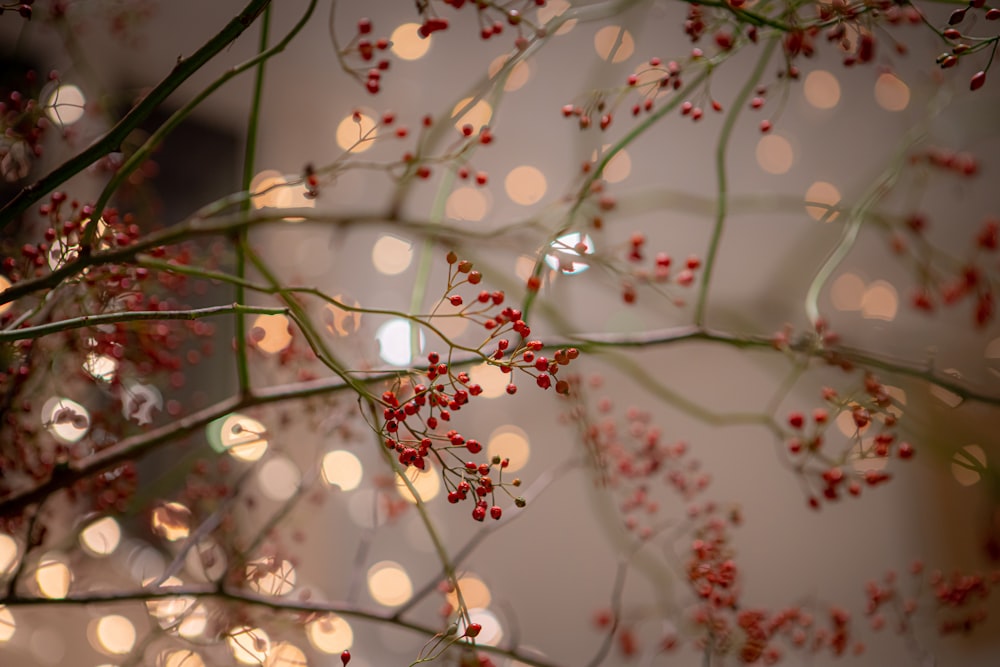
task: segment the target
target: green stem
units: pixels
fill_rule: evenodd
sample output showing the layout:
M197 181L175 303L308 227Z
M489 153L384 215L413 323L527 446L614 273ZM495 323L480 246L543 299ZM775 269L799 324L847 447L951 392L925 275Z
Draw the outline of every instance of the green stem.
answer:
M574 199L574 204L566 215L565 222L550 237L536 261L532 274L536 278L540 277L545 265L545 248L549 247L553 241L567 231L572 225L578 211L590 193L591 185L602 176L604 170L610 161L621 151L641 136L654 124L681 105L709 76L711 68L706 65L683 89L679 91L665 104L659 107L634 127L620 140L608 149L599 163L584 180ZM527 321L532 307L538 295L538 291L528 290L522 304L523 319Z
M116 323L125 323L142 321L181 320L194 320L217 315L234 313L245 314L265 314L272 315L289 313L287 308L271 308L244 306L238 303L215 306L196 309L168 311L129 311L81 316L34 326L0 332L0 343L17 340L36 339L59 332Z
M318 0L311 0L303 15L283 39L270 48L251 59L229 70L219 77L172 115L158 128L140 148L136 150L116 172L104 189L95 204L92 219L99 220L111 197L121 184L145 161L170 133L198 107L208 97L231 79L282 52L296 35L301 31L312 15ZM98 225L94 224L87 226L82 243L84 254L92 247Z
M263 84L266 60L261 60L256 67L255 79L248 122L241 189L248 197L241 202L240 209L244 216L249 214L251 206L250 188L254 174L259 125L259 119L263 96ZM251 391L247 348L246 321L241 313L236 313L234 320L237 374L240 393L244 395ZM235 298L238 303L245 303L246 299L245 288L242 282L246 274L246 262L245 251L248 233L247 227L243 226L239 228L235 234L236 266L237 278L241 281L235 284ZM269 30L271 14L269 5L263 16L258 51L258 56L266 53L269 36Z
M736 122L754 91L768 64L781 37L779 33L770 37L754 69L746 81L729 109L719 136L716 152L717 197L715 222L705 260L703 275L699 290L694 319L697 326L704 325L709 287L725 222L728 214L728 184L726 164L727 149Z
M47 194L109 153L117 150L126 137L134 130L183 83L240 36L272 0L251 0L246 7L217 34L189 58L179 60L171 73L130 110L124 117L101 138L38 181L26 187L0 208L0 231L8 226L29 207Z

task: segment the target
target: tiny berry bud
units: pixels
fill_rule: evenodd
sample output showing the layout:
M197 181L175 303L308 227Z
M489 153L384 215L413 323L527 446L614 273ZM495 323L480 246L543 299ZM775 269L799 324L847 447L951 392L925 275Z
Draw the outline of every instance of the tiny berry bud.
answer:
M351 659L351 654L349 650L344 650L341 655L342 666L346 667Z
M476 623L470 623L466 630L465 636L472 638L477 637L480 633L482 628L480 624Z
M979 89L984 85L986 78L986 71L979 71L971 78L970 83L970 90L974 91Z

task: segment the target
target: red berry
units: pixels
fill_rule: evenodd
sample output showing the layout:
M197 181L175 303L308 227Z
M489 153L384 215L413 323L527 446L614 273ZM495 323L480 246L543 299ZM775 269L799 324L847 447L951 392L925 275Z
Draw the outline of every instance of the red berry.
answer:
M979 71L971 78L970 83L970 90L974 91L979 89L984 85L986 78L986 71Z
M502 509L498 506L493 506L490 510L491 517L495 520L499 520L502 515Z
M349 650L344 650L341 655L341 660L344 667L350 662L351 658L351 654Z
M480 624L476 623L472 623L468 625L465 634L465 636L473 638L479 635L482 628Z

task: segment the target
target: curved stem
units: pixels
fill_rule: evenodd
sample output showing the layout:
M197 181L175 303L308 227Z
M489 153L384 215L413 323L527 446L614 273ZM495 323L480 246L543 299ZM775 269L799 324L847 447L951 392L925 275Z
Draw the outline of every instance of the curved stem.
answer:
M717 193L715 222L706 255L703 276L699 290L694 319L697 326L704 325L709 287L725 222L728 214L728 184L726 163L727 151L734 126L750 97L753 93L769 62L780 39L780 32L770 37L754 69L739 92L727 114L720 133L715 156L715 165L717 180Z
M245 216L249 213L251 205L250 190L255 168L260 110L262 103L263 82L266 60L262 60L257 64L248 122L241 188L249 196L241 202L240 210ZM248 363L246 321L242 313L236 313L234 319L236 364L239 390L242 395L249 393L251 388ZM245 278L246 266L245 250L247 242L247 227L242 227L235 233L236 263L236 275L241 280ZM265 11L262 21L258 52L258 57L267 52L271 12L268 6ZM246 303L245 286L238 282L235 286L235 298L237 303Z

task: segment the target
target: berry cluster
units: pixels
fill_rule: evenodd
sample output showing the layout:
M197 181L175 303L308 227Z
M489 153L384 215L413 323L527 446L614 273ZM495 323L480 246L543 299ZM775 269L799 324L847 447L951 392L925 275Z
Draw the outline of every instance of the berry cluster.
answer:
M920 608L929 608L933 613L938 632L943 635L970 632L987 619L991 595L1000 581L1000 569L987 573L954 571L950 576L938 570L926 571L922 562L916 560L909 568L906 591L896 572L888 571L881 581L871 580L866 585L866 615L873 630L880 631L887 627L887 614L894 616L896 632L904 635L914 633ZM928 600L927 590L933 598Z
M636 284L653 284L661 286L670 282L681 287L689 287L694 283L696 273L701 267L701 260L695 256L689 256L685 261L682 269L674 275L670 275L673 261L670 255L664 252L656 252L651 270L640 266L644 259L643 249L646 243L645 235L637 231L630 238L626 252L630 268L623 280L622 289L622 300L628 304L634 304L637 299ZM678 298L674 300L676 305L683 305L683 299Z
M0 103L0 177L9 182L15 182L25 178L29 173L34 161L42 156L45 133L51 124L37 98L38 74L30 69L24 75L23 90L11 90ZM56 81L59 75L53 71L48 78L50 82Z
M364 86L369 93L376 94L380 91L383 73L389 69L391 62L386 56L391 43L387 37L372 37L373 23L369 18L363 18L358 21L356 31L350 42L340 50L339 56L345 65L345 69L359 80L364 82ZM348 58L354 59L358 63L355 67L348 65Z
M405 469L426 470L431 457L441 466L450 504L473 498L476 502L471 517L481 522L488 516L500 520L503 510L496 502L496 491L502 491L512 498L516 506L524 507L525 499L514 496L507 487L520 487L520 479L504 482L503 474L510 462L496 455L481 463L465 459L466 455L478 456L484 448L481 442L452 429L441 432L453 415L483 393L483 387L471 380L469 373L457 369L434 351L427 355L428 364L421 376L384 392L380 398L383 408L381 430L385 446L396 454L398 463ZM449 268L448 286L444 297L453 307L461 309L454 315L479 323L489 334L477 350L487 363L498 367L504 374L512 374L515 370L530 376L541 389L553 387L553 377L580 354L575 348L557 350L551 359L540 354L545 347L541 341L530 339L531 329L522 319L520 310L507 306L500 309L505 299L504 292L481 290L469 304L454 290L466 285L479 285L484 279L471 263L450 252L447 257ZM563 394L569 392L569 384L562 379L554 383L557 392ZM518 386L511 380L506 389L508 394L515 394Z
M911 303L914 308L929 313L936 310L938 303L951 306L967 301L972 301L972 322L980 329L990 324L995 316L995 290L1000 280L995 259L1000 248L1000 219L993 215L985 216L976 230L963 258L957 262L934 248L926 239L931 226L928 216L921 212L912 212L891 226L890 245L896 255L910 255L917 265L920 284L912 294ZM911 155L910 164L948 171L962 178L973 178L978 172L978 162L971 154L931 148Z
M914 457L914 447L908 442L899 440L894 430L898 423L900 411L888 388L869 372L864 378L863 391L843 398L832 388L823 388L823 397L829 408L816 408L809 418L799 411L790 412L786 421L790 429L787 445L789 453L794 457L796 470L803 476L803 480L810 493L808 501L810 507L818 509L822 500L830 502L838 500L844 493L856 497L862 493L862 483L875 487L891 479L891 475L882 469L892 454L903 461ZM854 434L835 452L828 441L826 431L839 415L849 415Z

